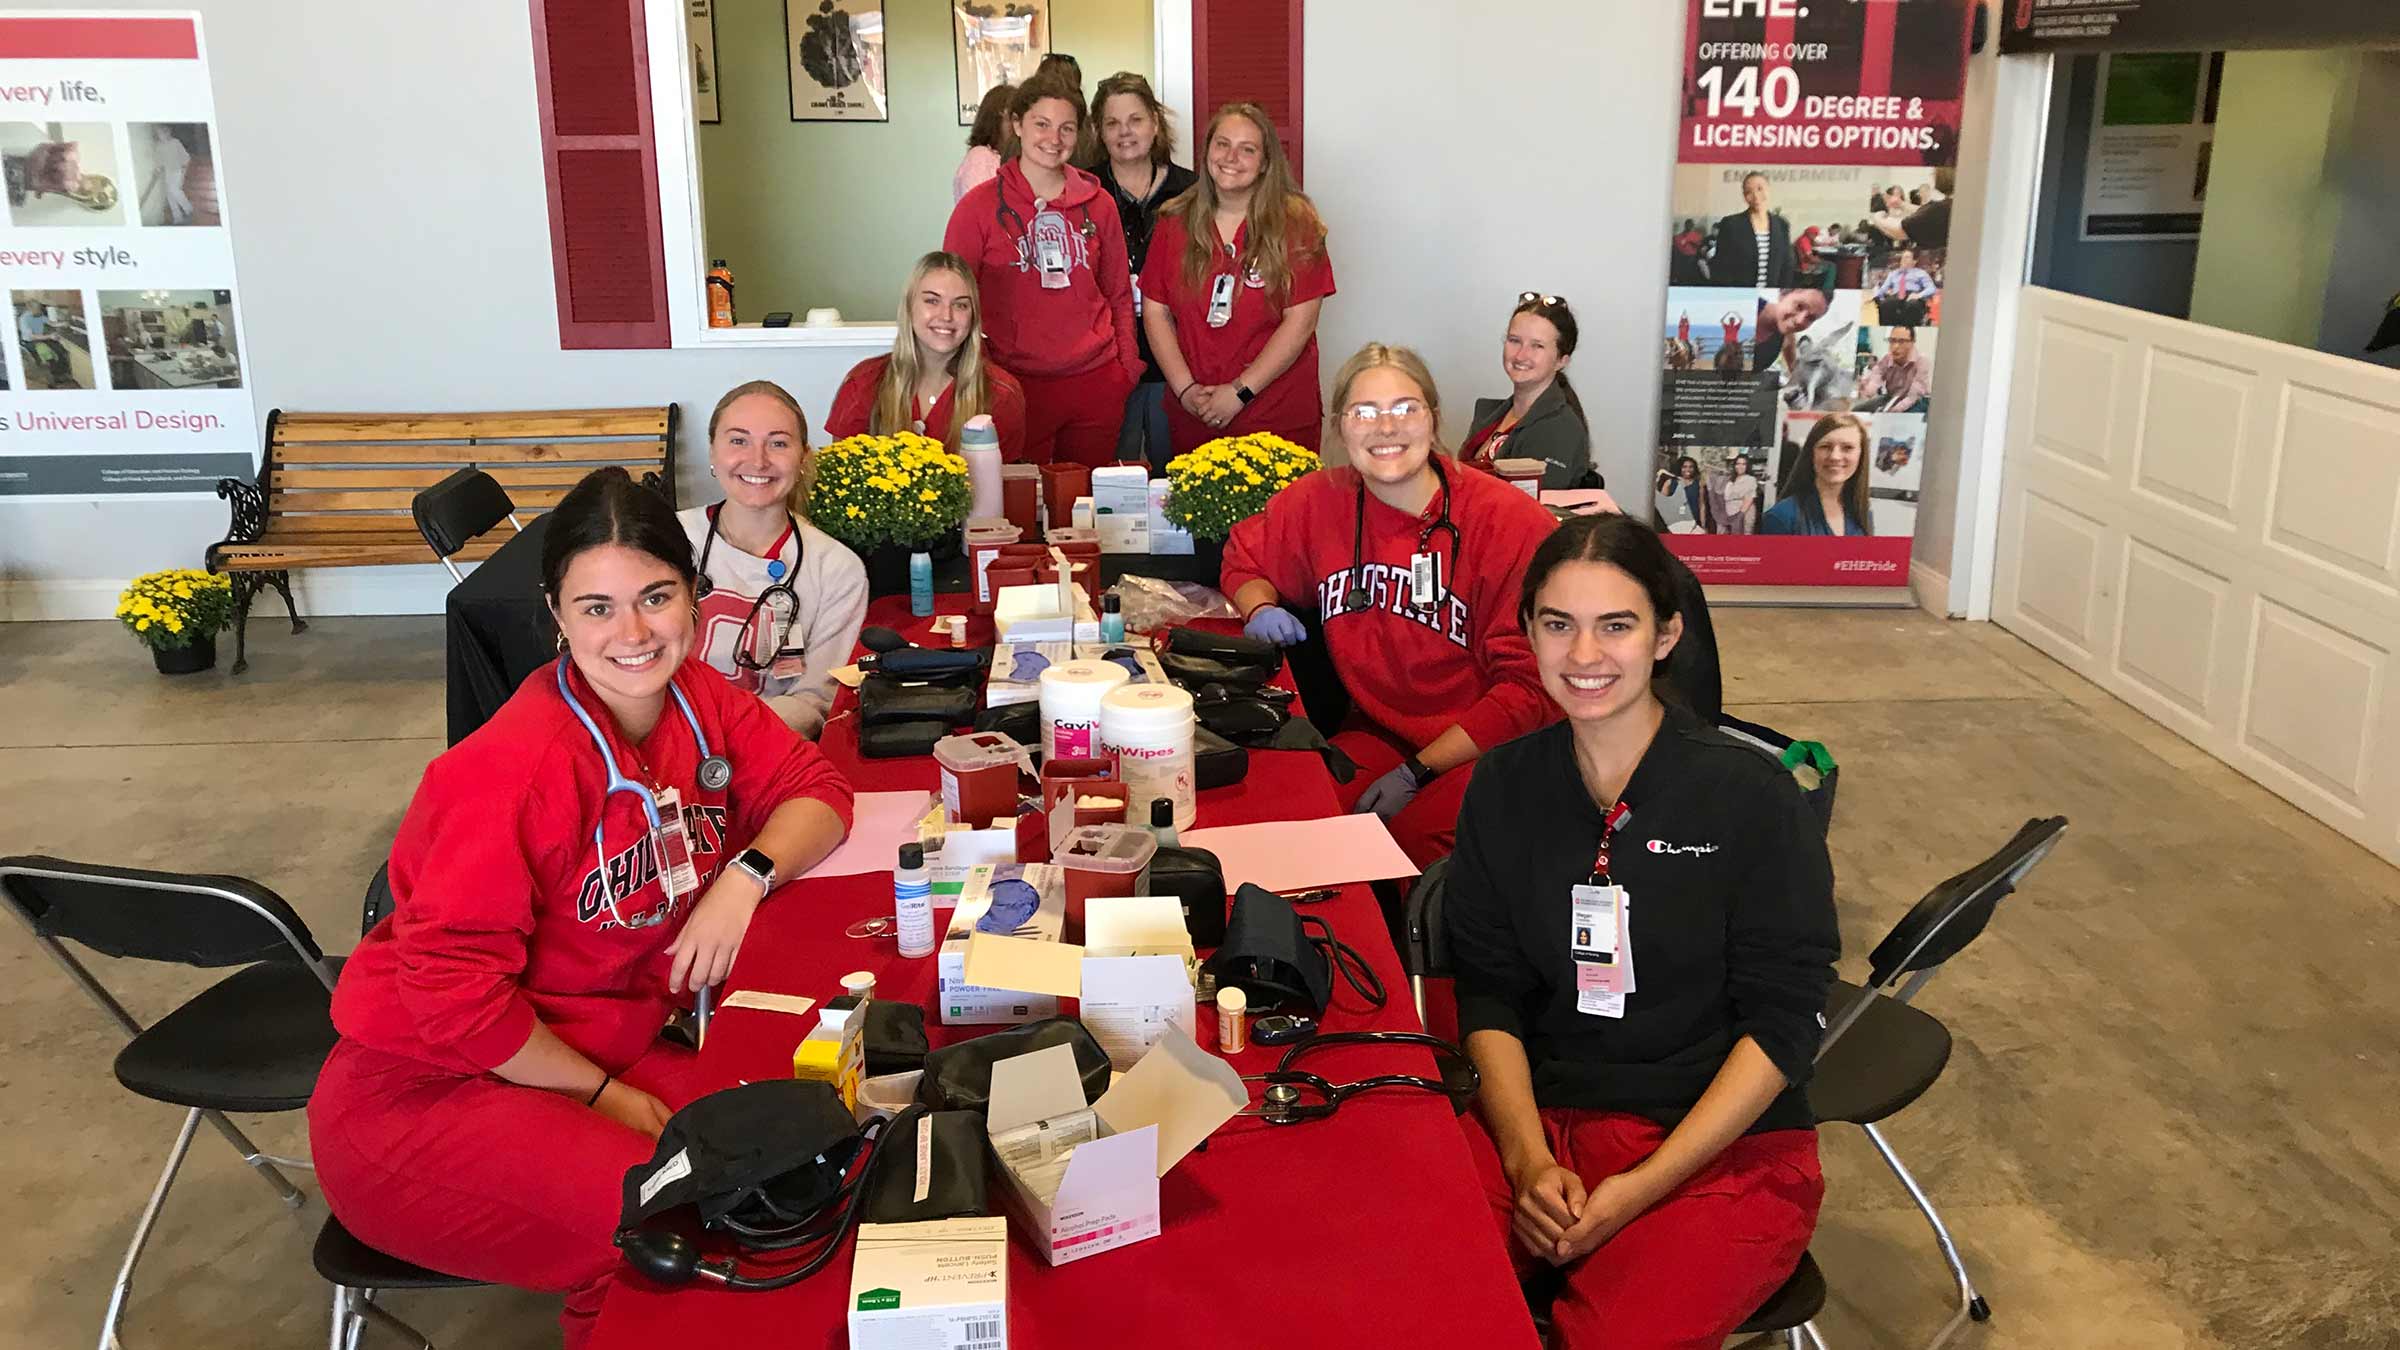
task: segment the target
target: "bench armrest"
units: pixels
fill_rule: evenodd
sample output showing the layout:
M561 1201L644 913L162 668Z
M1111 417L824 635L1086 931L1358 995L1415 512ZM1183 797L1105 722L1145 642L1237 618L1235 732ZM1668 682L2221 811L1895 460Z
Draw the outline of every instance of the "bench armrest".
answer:
M263 535L267 514L265 494L258 484L229 477L219 479L215 491L217 496L229 502L230 522L227 536L209 547L206 557L209 570L215 570L217 550L226 545L256 542Z

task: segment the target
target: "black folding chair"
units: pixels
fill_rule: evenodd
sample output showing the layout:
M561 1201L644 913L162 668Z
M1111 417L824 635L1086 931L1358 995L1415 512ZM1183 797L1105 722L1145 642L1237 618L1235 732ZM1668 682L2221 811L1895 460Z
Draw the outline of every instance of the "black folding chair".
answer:
M1412 885L1405 902L1404 937L1400 953L1421 1025L1426 1021L1425 982L1428 978L1448 978L1451 974L1443 910L1450 856L1446 854L1428 866Z
M412 515L419 532L456 582L464 577L451 558L474 539L505 520L518 532L523 528L514 513L514 505L504 488L486 471L470 466L458 469L430 487L421 490L412 498Z
M305 1161L267 1156L222 1113L287 1111L304 1108L335 1038L328 1008L340 961L323 954L290 906L270 890L238 877L177 874L96 866L37 856L0 857L0 894L72 980L124 1029L129 1039L113 1065L118 1081L139 1096L187 1108L179 1133L135 1229L110 1295L99 1345L104 1350L118 1346L134 1270L201 1121L206 1119L293 1209L306 1201L276 1165L309 1167ZM70 941L107 956L205 968L242 967L145 1028L65 945Z
M1827 1027L1809 1086L1810 1103L1820 1122L1857 1123L1928 1222L1958 1287L1960 1307L1932 1343L1939 1346L1965 1321L1988 1321L1991 1308L1971 1282L1951 1235L1928 1197L1877 1128L1876 1124L1911 1104L1937 1081L1951 1052L1951 1034L1940 1021L1910 1003L1935 972L1985 929L1997 905L2061 839L2068 823L2064 816L2029 820L2010 841L1988 858L1932 888L1870 953L1867 986L1837 980L1827 1002Z

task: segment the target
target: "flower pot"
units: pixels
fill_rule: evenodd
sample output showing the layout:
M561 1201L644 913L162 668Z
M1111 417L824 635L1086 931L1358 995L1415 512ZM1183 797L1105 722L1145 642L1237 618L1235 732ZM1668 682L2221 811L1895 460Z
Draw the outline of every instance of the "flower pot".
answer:
M1194 538L1194 568L1205 577L1205 585L1217 586L1223 573L1225 541Z
M910 588L909 567L910 548L896 545L881 545L866 551L860 556L865 568L870 598L908 594Z
M198 673L213 668L216 662L216 652L213 635L196 636L190 643L180 648L151 648L154 661L158 673L170 675Z

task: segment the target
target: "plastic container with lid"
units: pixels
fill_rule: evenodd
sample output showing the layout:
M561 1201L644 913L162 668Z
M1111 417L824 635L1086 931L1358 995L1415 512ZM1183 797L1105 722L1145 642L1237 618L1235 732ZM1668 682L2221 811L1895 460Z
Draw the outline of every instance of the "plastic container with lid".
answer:
M1028 537L1035 536L1041 527L1039 508L1040 502L1040 470L1031 464L1004 465L1001 472L1002 514Z
M993 593L987 574L989 567L1002 556L1003 547L1018 542L1022 533L1016 525L1003 518L971 518L966 524L963 538L973 580L973 609L979 613L988 613L992 607Z
M987 828L997 819L1014 817L1019 802L1019 774L1029 767L1026 751L1014 739L994 731L949 735L936 742L932 751L940 769L941 801L950 818L976 829Z
M1046 757L1104 757L1100 747L1099 727L1103 700L1108 693L1130 681L1130 674L1121 664L1099 659L1083 659L1052 664L1043 670L1038 680L1040 715L1040 748Z
M1190 693L1172 684L1127 684L1109 691L1100 702L1100 737L1102 752L1114 760L1118 777L1127 785L1130 799L1139 804L1164 797L1174 803L1174 826L1179 831L1193 828L1196 814L1195 712Z
M1054 848L1052 862L1064 869L1065 921L1069 941L1080 940L1085 902L1092 897L1130 896L1136 893L1141 873L1150 863L1157 848L1155 837L1144 827L1119 823L1080 826L1071 832Z
M1546 461L1534 458L1501 458L1493 461L1493 470L1500 478L1538 500L1541 487L1541 478L1547 466Z
M1247 1046L1247 1003L1245 991L1236 986L1224 986L1217 991L1216 998L1221 1052L1229 1055L1241 1053Z
M996 425L990 414L978 414L968 420L962 429L957 450L968 466L971 490L970 515L975 516L998 516L1002 514L1001 453Z
M1077 498L1090 496L1092 480L1091 466L1071 462L1061 463L1054 462L1039 467L1047 525L1054 528L1072 524L1072 508Z

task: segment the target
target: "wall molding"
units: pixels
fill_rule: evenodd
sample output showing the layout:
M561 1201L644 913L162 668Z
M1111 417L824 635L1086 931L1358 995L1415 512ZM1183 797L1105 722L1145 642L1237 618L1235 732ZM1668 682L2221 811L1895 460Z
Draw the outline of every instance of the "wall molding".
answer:
M1922 560L1912 560L1909 576L1918 607L1938 618L1953 618L1964 617L1952 608L1950 596L1950 580L1947 575L1934 569Z

